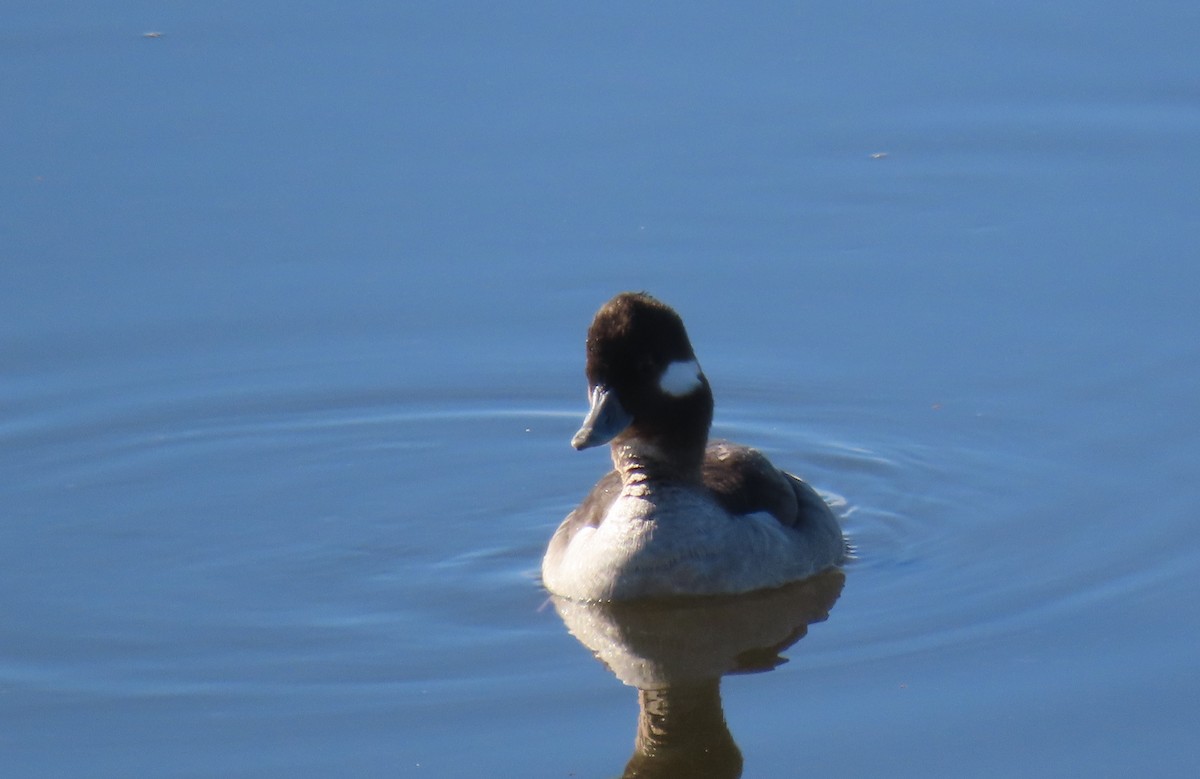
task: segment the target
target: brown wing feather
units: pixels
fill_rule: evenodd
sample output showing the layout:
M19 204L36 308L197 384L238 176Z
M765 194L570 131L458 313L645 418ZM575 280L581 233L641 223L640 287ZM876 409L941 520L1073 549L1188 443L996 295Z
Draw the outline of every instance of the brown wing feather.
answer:
M816 492L801 480L776 468L761 452L748 447L720 441L709 444L702 471L704 484L714 495L719 503L732 514L741 515L763 511L769 512L785 526L800 527L814 513L829 513L829 508Z

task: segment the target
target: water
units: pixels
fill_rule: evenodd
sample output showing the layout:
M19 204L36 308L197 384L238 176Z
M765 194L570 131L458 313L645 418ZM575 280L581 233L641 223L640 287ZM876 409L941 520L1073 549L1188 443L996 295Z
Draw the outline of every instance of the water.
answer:
M56 3L12 11L0 40L4 178L0 184L0 604L0 756L9 776L615 776L634 754L640 699L572 636L536 581L540 554L555 525L607 466L601 453L576 454L566 445L584 411L582 336L594 309L617 289L648 289L681 310L717 397L717 434L761 447L834 500L859 553L826 620L810 625L776 668L676 690L676 711L720 710L748 775L1189 776L1196 761L1197 528L1198 332L1196 9L1178 3L816 8L779 4L719 13L683 5L495 8L131 3L115 10Z

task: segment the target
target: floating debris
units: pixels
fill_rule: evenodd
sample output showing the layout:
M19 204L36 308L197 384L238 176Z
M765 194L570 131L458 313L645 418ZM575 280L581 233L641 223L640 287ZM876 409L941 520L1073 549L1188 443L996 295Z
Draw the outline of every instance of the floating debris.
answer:
M150 31L148 32L144 32L142 35L143 38L151 39L155 39L163 37L163 33L156 31Z
M870 158L875 160L887 158L889 154L886 152L877 152L869 154Z

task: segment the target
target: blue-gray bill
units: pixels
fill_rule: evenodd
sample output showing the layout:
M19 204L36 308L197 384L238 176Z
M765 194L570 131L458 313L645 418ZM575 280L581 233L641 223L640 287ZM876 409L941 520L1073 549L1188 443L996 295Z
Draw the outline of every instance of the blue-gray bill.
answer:
M607 443L623 431L632 421L632 417L621 405L614 392L604 385L597 385L592 390L590 398L590 408L581 427L570 442L578 451Z

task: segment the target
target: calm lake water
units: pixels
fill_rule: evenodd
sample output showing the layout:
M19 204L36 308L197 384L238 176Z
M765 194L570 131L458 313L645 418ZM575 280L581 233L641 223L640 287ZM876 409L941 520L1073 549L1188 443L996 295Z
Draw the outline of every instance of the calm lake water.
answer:
M1186 3L942 3L921 6L765 4L743 8L385 3L46 3L8 9L0 45L0 705L0 759L7 777L583 777L700 775L685 762L699 749L711 776L1191 777L1197 766L1200 394L1200 57L1200 7ZM844 575L771 596L662 611L577 610L548 600L536 573L551 531L609 465L603 452L574 453L567 444L585 409L582 338L595 308L619 289L647 289L681 311L717 397L715 434L758 446L834 501L858 552Z

